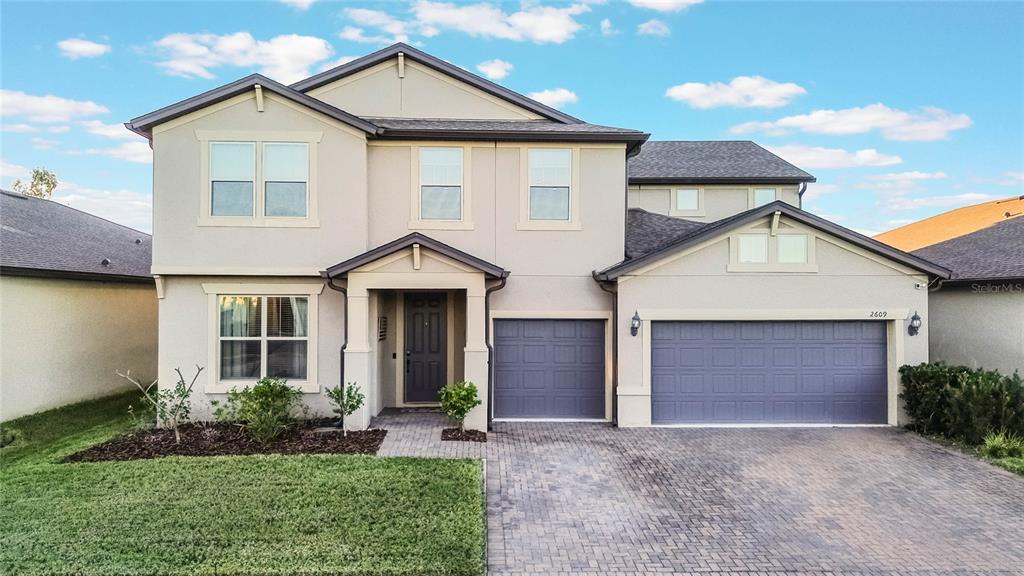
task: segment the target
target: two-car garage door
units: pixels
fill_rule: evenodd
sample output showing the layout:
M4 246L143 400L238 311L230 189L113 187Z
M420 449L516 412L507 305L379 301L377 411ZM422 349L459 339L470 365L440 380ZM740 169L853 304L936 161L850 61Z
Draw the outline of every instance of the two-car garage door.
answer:
M868 321L804 321L800 322L653 322L651 326L651 361L652 424L682 424L779 423L814 424L885 423L887 419L887 367L885 323Z

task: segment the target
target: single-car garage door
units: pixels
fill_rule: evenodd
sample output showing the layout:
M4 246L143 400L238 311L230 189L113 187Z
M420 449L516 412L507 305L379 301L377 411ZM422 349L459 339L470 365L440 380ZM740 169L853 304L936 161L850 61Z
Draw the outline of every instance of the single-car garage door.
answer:
M775 423L815 424L846 423L887 423L887 379L886 330L884 322L858 321L802 321L798 322L652 322L651 337L652 422L656 424Z
M499 418L536 418L601 419L605 417L604 320L527 320L495 319L494 324L495 375L494 380L494 417Z

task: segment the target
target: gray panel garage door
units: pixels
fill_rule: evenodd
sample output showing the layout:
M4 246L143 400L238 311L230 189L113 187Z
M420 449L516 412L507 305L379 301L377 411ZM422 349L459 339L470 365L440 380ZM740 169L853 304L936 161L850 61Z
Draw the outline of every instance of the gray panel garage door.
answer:
M599 320L498 320L494 321L495 376L494 385L494 416L498 418L605 418L604 322Z
M883 423L887 422L886 331L884 322L856 321L808 321L800 322L652 322L651 349L652 423Z

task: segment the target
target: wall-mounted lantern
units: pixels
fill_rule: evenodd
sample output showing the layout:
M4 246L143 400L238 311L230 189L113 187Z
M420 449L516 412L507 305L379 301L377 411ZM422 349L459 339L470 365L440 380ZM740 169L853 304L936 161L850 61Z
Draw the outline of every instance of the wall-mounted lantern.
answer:
M916 336L919 332L922 325L922 320L916 310L910 319L908 327L908 334L911 336Z
M631 320L630 328L630 332L632 336L636 337L641 326L641 318L636 310Z

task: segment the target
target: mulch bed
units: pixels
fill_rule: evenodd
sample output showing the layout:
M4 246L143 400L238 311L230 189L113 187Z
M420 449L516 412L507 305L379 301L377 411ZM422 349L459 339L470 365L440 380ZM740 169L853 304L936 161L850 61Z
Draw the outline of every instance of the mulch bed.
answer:
M479 442L484 443L488 440L485 432L477 430L461 430L458 428L447 428L442 430L441 440L446 441L458 441Z
M167 456L203 456L279 454L376 454L387 434L386 430L349 431L346 436L340 431L318 431L310 424L297 428L266 444L259 443L238 426L227 424L188 424L180 428L181 444L176 444L173 429L153 429L130 433L66 457L65 462L117 461L157 458Z

